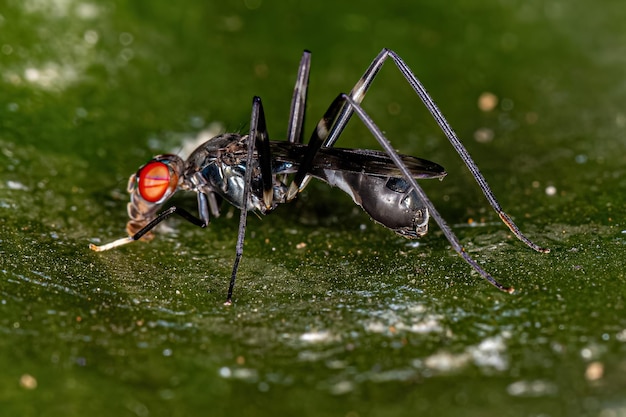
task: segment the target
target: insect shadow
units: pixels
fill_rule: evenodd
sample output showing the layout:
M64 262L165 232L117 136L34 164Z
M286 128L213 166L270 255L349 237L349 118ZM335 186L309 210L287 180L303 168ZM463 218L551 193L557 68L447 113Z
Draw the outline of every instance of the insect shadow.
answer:
M260 97L253 97L249 134L226 133L215 137L201 145L185 160L174 154L157 155L130 177L127 232L129 236L101 246L89 244L94 251L104 251L142 239L151 239L153 228L175 213L196 226L207 227L211 216L219 216L220 202L224 200L241 210L235 258L225 304L231 304L234 287L243 250L248 210L267 215L280 204L292 201L313 177L344 190L376 222L402 236L413 239L427 234L429 217L433 218L455 251L486 280L500 290L512 293L514 288L502 285L471 258L416 180L421 179L443 178L446 174L444 168L433 162L416 157L398 154L381 131L360 105L377 74L387 59L391 59L429 111L478 184L493 209L516 237L537 252L548 253L549 249L538 246L525 236L501 207L474 161L421 83L401 58L391 50L383 49L373 61L349 94L339 94L330 105L315 129L307 145L302 142L311 58L310 51L304 51L299 67L292 100L286 141L270 141ZM355 112L380 145L384 151L333 147ZM199 216L195 216L181 207L173 206L160 211L173 194L179 190L196 192Z

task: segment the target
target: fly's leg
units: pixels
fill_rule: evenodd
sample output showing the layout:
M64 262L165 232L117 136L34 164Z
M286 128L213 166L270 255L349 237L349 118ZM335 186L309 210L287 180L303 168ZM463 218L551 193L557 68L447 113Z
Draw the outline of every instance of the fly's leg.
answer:
M263 186L264 202L267 208L272 206L272 200L267 200L268 196L273 199L273 194L268 194L267 184L271 185L268 192L272 193L271 155L269 147L269 140L262 103L260 98L255 96L253 99L246 163L247 168L245 173L243 199L243 206L241 209L240 218L236 248L236 254L231 276L227 297L225 305L232 305L232 296L239 266L243 253L248 207L251 191L253 154L256 146L258 148L261 173Z
M290 143L302 143L303 135L303 127L305 118L308 87L311 59L311 51L305 50L302 56L294 89L291 105L287 138Z
M302 191L308 183L311 177L307 175L313 164L314 159L317 153L322 146L329 133L329 130L336 118L345 101L339 95L331 104L317 125L313 133L307 146L306 151L300 163L299 167L287 192L287 202L296 197L298 192Z
M174 214L181 216L184 219L195 225L203 228L208 225L208 219L203 219L196 217L183 208L173 206L156 215L158 216L133 235L125 238L122 238L107 244L99 246L92 243L89 245L90 249L100 252L112 249L119 246L134 242L138 240L153 229L159 224Z
M220 213L219 208L219 203L217 199L216 194L215 192L208 192L207 195L206 201L210 210L211 214L215 217L219 217ZM207 215L207 220L208 218L208 213ZM203 193L198 193L201 194Z
M255 147L258 152L259 164L263 189L263 201L267 210L271 209L273 201L273 188L272 163L272 157L270 147L269 135L267 130L264 112L260 97L254 97L251 123L249 139L249 147L248 152ZM251 181L248 177L251 173L253 169L246 169L246 185L249 188ZM251 156L249 153L246 167L251 167ZM244 194L244 205L248 204L249 199ZM252 142L252 149L250 144Z
M424 191L413 177L399 155L382 132L357 102L347 95L341 93L340 97L359 117L402 173L404 178L415 192L426 207L432 217L438 225L453 248L463 259L487 281L500 290L505 292L514 293L514 288L505 286L498 282L487 272L467 253L454 233L439 213Z
M489 203L502 220L516 237L534 250L543 253L548 253L550 249L541 247L533 242L523 234L519 228L502 208L496 199L487 182L464 146L458 138L454 131L424 87L403 60L394 52L384 48L373 61L364 74L348 95L349 99L337 119L324 143L325 147L333 146L342 132L353 113L357 108L350 101L357 105L361 103L374 79L386 60L390 58L397 67L427 108L453 147L459 155L475 179Z
M292 99L289 117L289 122L287 134L287 140L291 143L303 143L303 130L305 119L309 79L311 60L311 52L305 49L300 62ZM279 178L281 182L286 183L288 179L288 174L281 174Z
M298 171L290 188L289 193L296 193L306 186L306 173L310 168L313 160L329 132L337 128L337 124L341 122L340 116L336 117L340 110L344 112L348 107L352 113L356 112L358 116L373 135L401 172L405 180L416 193L432 217L438 225L453 248L464 260L486 280L501 291L510 293L514 292L514 288L502 285L487 272L467 253L454 233L439 213L424 191L413 177L401 158L378 127L357 102L348 95L340 94L331 104L313 134L307 152L304 156ZM344 126L338 126L341 131ZM342 122L347 123L349 118Z

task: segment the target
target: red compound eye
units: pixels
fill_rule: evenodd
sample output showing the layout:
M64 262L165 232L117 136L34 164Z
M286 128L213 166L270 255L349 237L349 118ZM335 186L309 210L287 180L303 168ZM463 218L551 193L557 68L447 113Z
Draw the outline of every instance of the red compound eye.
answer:
M165 163L157 161L152 161L145 165L140 171L138 175L138 189L142 198L147 201L153 203L162 199L170 187L172 179L169 168Z

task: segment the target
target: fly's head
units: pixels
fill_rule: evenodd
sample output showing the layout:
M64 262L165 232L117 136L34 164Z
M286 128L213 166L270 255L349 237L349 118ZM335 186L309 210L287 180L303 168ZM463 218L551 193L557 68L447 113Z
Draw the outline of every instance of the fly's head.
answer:
M167 154L157 156L138 169L136 173L129 176L128 191L130 195L130 202L127 207L130 219L127 224L126 229L129 235L132 236L154 219L158 210L177 190L183 178L184 161L178 155ZM148 233L141 238L149 240L153 238L152 233Z

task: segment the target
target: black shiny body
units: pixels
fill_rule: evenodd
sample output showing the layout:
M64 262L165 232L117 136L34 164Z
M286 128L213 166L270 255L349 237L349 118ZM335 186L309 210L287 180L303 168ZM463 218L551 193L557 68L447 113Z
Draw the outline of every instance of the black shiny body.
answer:
M308 143L303 144L303 134L311 55L305 50L300 63L291 105L286 141L270 141L260 97L253 97L249 134L226 133L213 138L201 145L185 160L175 155L159 155L131 176L128 189L132 199L128 205L129 221L126 226L129 236L101 246L90 244L92 250L103 251L152 236L151 230L174 213L200 227L207 227L211 216L218 216L222 199L241 210L235 256L226 304L230 304L243 250L248 211L267 214L280 204L292 201L313 177L344 191L378 223L404 237L417 238L427 233L429 217L434 219L454 250L482 277L500 290L511 293L515 289L500 284L469 255L416 180L433 178L442 179L447 173L437 164L423 159L399 154L360 104L386 60L391 60L426 107L483 192L488 202L512 233L529 247L545 254L550 249L540 247L528 239L500 206L479 169L424 87L402 59L393 51L383 48L348 94L338 94L316 126ZM343 149L334 146L349 121L355 113L383 150ZM177 206L163 207L172 195L179 190L196 192L199 215L194 215Z
M343 190L377 222L405 237L416 238L425 234L428 229L428 210L413 189L409 186L388 156L382 152L370 150L331 148L321 148L315 157L307 174ZM216 193L229 203L240 209L244 207L244 196L248 135L224 134L211 139L196 149L186 161L181 189L207 194ZM265 214L272 210L279 204L287 202L288 186L281 179L284 174L295 174L307 149L306 145L287 142L271 142L273 179L271 204L268 208L263 201L263 188L260 176L259 159L253 156L250 195L245 209ZM415 178L443 178L446 174L443 167L433 162L409 156L401 156Z

